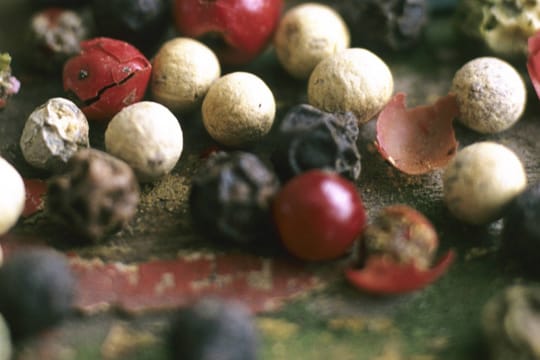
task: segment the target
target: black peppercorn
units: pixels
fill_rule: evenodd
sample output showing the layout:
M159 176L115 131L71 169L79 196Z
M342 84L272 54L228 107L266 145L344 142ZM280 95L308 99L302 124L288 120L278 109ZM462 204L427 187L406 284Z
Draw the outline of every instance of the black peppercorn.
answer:
M351 45L377 49L386 48L394 50L400 50L408 48L417 43L420 39L428 19L428 7L427 0L331 0L333 1L322 1L335 8L343 17L351 32Z
M258 247L263 244L269 244L274 235L270 212L270 203L279 188L279 182L276 175L255 155L244 152L237 152L229 153L219 152L211 156L200 170L193 178L189 201L192 219L195 226L208 237L222 240L238 244Z
M513 258L518 260L523 267L532 274L538 276L540 275L540 266L538 265L540 260L540 182L530 186L523 192L512 200L505 212L502 236L502 247L504 252Z
M258 338L251 316L242 304L234 302L215 299L203 299L188 307L180 309L172 322L168 338L169 348L171 352L170 359L195 360L253 360L257 358Z
M272 155L271 160L278 174L282 180L286 180L305 171L316 168L334 171L351 180L357 180L361 171L361 156L356 144L358 138L359 130L356 117L351 113L329 113L319 110L312 106L303 104L292 108L284 117L279 130L276 149Z
M483 329L489 350L491 360L507 360L511 359L528 360L540 359L540 286L531 286L515 285L509 287L489 300L483 309L482 318Z
M159 38L163 36L170 22L168 17L171 9L170 0L141 0L137 1L129 0L92 0L92 9L97 30L101 35L116 38L130 43L143 51L148 51L150 46L155 46L160 43Z
M139 198L139 188L134 173L126 163L106 153L93 149L85 149L79 151L70 159L64 172L50 181L48 185L46 207L49 214L67 228L80 237L81 241L97 241L118 230L128 222L135 214Z
M61 322L71 312L75 290L75 280L63 255L52 250L35 248L20 250L7 259L0 269L0 311L8 324L12 338L17 341L30 337Z

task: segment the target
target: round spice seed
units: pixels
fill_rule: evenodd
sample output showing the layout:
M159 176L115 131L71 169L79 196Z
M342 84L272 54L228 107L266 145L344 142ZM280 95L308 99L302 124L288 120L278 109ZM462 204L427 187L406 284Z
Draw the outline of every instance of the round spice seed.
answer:
M155 180L170 172L175 166L181 155L183 148L183 134L179 122L172 112L158 102L144 101L129 106L120 111L110 122L105 132L105 145L107 152L125 161L132 167L140 181L146 182Z
M268 86L258 76L245 72L235 72L226 75L217 80L210 88L203 102L202 108L203 122L206 129L213 139L224 145L232 147L242 147L256 142L266 135L270 130L274 120L276 108L274 97Z

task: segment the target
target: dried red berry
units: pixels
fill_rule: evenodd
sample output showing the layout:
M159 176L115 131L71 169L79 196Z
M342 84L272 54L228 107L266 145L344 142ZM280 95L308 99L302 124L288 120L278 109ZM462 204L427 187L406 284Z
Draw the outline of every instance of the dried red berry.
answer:
M63 75L64 90L72 94L80 103L81 109L90 120L108 121L123 108L142 99L145 93L151 74L151 63L141 52L131 45L125 42L109 38L101 37L82 42L80 54L70 59L64 66Z
M287 183L277 195L273 204L273 215L282 240L286 248L297 257L307 260L325 260L337 258L342 255L348 250L364 228L366 217L363 203L354 184L336 174L319 170L311 170L296 177Z

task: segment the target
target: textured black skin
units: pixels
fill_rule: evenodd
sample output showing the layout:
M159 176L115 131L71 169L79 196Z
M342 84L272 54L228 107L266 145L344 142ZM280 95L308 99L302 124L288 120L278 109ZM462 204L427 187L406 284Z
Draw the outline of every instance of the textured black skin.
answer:
M14 341L23 340L59 323L71 313L75 290L75 280L69 269L68 263L64 256L52 250L40 249L22 249L8 258L0 270L0 312L4 317L9 326L11 335Z
M249 247L256 247L271 245L276 239L270 213L271 201L279 188L279 181L276 175L256 155L245 152L237 152L227 153L221 152L211 156L197 174L193 177L189 203L192 220L197 229L209 239L226 242Z
M171 23L170 15L172 7L171 0L92 0L92 9L97 31L99 35L119 39L130 43L145 53L163 43L162 38Z
M271 160L281 180L286 181L294 176L311 169L322 169L335 172L353 181L359 178L361 170L361 157L356 143L359 134L359 130L356 117L351 113L333 114L321 111L309 105L303 104L294 107L288 111L282 122L278 133L276 150L272 153Z
M540 183L536 183L528 187L524 192L514 199L505 211L504 222L504 226L502 234L503 242L503 250L517 260L527 271L536 276L540 276Z
M193 305L179 310L172 322L168 337L168 341L170 352L170 359L187 360L253 360L257 358L258 336L250 316L244 307L237 303L227 302L216 299L204 299Z

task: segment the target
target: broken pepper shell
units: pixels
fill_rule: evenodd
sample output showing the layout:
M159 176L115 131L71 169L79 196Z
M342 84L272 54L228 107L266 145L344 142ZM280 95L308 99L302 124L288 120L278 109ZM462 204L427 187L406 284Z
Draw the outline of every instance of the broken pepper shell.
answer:
M386 295L406 293L421 289L436 280L444 274L455 258L455 252L450 249L432 269L423 270L419 269L414 263L410 263L406 264L398 263L384 256L370 256L363 268L359 269L350 268L345 270L345 276L352 285L368 293Z
M407 109L405 104L406 94L398 93L392 98L379 115L377 121L377 135L376 146L380 154L395 167L405 173L412 175L423 174L444 166L455 156L458 145L452 124L453 120L459 112L456 100L454 95L449 95L439 98L435 104Z
M536 35L532 36L528 39L528 50L527 69L533 86L535 90L538 97L540 98L540 31Z

